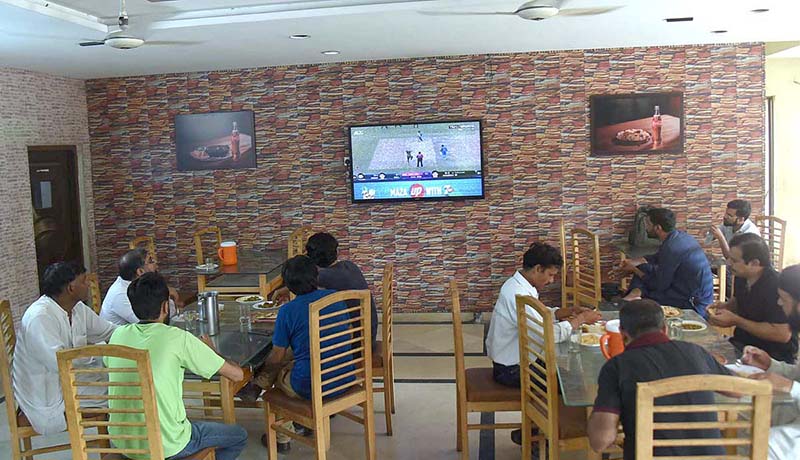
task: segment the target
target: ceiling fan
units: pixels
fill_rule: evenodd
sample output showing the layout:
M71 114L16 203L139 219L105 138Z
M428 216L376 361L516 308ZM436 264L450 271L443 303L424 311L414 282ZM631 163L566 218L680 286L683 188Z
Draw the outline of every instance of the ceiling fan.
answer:
M101 40L80 42L79 45L85 47L105 45L117 49L132 49L137 48L145 44L149 45L176 45L195 44L199 42L177 41L147 41L139 36L133 34L128 31L129 25L129 19L125 5L125 0L120 0L120 8L117 20L118 30L108 33L105 38Z
M561 8L566 4L568 0L535 0L526 2L521 5L514 11L488 12L463 12L455 11L451 12L439 11L420 12L429 15L445 16L458 15L513 15L526 20L538 21L558 16L588 16L604 14L623 8L623 6L612 6L588 8Z

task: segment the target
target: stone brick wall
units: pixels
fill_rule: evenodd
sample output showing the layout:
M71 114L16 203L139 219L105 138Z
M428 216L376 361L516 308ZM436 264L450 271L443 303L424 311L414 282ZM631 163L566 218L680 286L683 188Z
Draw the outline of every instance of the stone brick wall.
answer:
M65 78L10 68L0 68L0 179L0 270L0 299L10 299L16 319L39 294L32 216L27 147L45 145L71 145L77 148L79 171L83 179L79 186L84 203L84 236L90 246L93 242L93 212L91 204L91 181L89 153L89 137L85 85L84 81Z
M199 226L220 225L225 236L247 247L281 247L292 229L304 224L326 229L340 238L342 252L361 266L370 282L377 283L384 262L395 261L399 308L409 311L449 309L445 286L449 276L459 277L465 309L491 310L499 286L520 262L523 250L536 239L558 242L558 219L599 231L606 269L617 256L611 243L624 237L637 203L666 204L678 213L680 226L701 237L710 221L718 221L727 200L737 196L752 200L758 213L763 193L763 147L764 57L762 44L744 44L590 50L431 58L104 79L87 82L99 269L105 287L113 279L115 260L135 234L154 234L161 264L185 288L193 288L191 233ZM483 121L487 199L475 201L352 205L349 200L347 172L341 161L348 149L346 127L352 124L418 121L480 117ZM684 154L589 157L589 95L651 91L684 91L686 138ZM172 119L177 114L243 109L255 111L258 169L237 171L177 172ZM545 299L558 299L556 288Z

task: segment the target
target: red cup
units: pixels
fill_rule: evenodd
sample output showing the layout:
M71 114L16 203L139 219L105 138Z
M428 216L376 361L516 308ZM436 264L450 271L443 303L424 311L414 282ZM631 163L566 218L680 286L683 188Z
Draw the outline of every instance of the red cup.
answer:
M237 251L237 247L235 242L231 241L223 241L218 249L218 255L223 265L236 265L238 262Z

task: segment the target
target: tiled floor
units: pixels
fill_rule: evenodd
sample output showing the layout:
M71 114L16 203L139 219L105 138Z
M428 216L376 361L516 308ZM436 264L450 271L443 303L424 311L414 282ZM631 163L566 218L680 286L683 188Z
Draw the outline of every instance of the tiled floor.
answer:
M382 395L375 398L375 427L378 459L458 459L455 447L455 398L454 371L452 327L448 324L419 324L449 321L450 316L433 314L417 315L399 315L395 315L396 378L400 381L396 385L397 412L393 418L394 436L386 437ZM470 432L470 458L477 460L518 459L522 450L510 441L509 430L494 432ZM332 440L328 458L338 460L365 458L362 426L337 416L331 424ZM250 434L249 444L241 458L245 460L266 460L266 450L260 443L264 420L261 410L239 409L236 417ZM465 352L477 354L483 352L484 324L464 324ZM0 417L0 460L10 459L6 417ZM293 441L292 450L280 458L291 459L313 459L313 450ZM490 361L484 356L469 356L467 366L490 366ZM498 421L519 421L518 413L497 413ZM71 458L69 452L47 455L48 460L66 460ZM49 438L47 443L68 442L67 434ZM479 415L474 413L470 423L478 423ZM416 383L401 383L406 379L411 379Z

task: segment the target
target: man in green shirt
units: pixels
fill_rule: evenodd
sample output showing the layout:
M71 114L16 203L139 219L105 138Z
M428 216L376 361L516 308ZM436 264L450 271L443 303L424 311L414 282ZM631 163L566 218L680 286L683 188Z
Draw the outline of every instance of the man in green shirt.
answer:
M190 422L187 418L184 405L182 388L185 369L207 380L218 373L234 381L243 380L243 369L220 357L206 337L202 341L186 331L169 326L169 289L163 277L157 273L147 273L132 281L127 291L134 313L140 319L138 323L118 327L109 340L110 344L148 350L150 354L164 454L168 460L179 459L192 455L205 448L216 447L216 460L235 460L247 444L247 432L240 426L209 422ZM143 448L145 444L137 440L113 439L120 435L146 434L145 429L137 427L109 428L115 446L122 448ZM111 422L142 422L142 414L113 413L111 417ZM121 399L108 401L111 409L123 409L141 406L139 402ZM109 395L123 395L138 394L138 387L111 386L109 390ZM130 373L110 373L110 380L119 382L134 381L139 377ZM131 367L130 361L118 358L106 358L106 364L108 368ZM144 459L141 455L129 455L136 460Z

